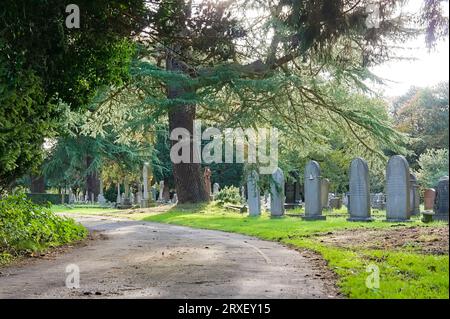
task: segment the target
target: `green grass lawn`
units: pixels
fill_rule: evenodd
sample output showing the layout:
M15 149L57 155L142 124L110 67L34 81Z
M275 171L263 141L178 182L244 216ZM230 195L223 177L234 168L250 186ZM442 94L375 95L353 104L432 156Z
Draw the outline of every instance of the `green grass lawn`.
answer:
M51 207L51 211L55 213L67 213L86 214L90 215L99 214L109 213L120 212L120 210L113 208L109 208L101 207L97 205L52 205Z
M288 217L273 219L266 214L260 217L252 217L222 210L216 206L211 205L202 207L194 206L177 207L166 213L143 218L148 221L181 225L197 228L212 229L244 234L268 240L275 241L301 248L305 248L320 253L327 262L329 267L340 277L338 285L345 296L352 298L449 298L449 260L448 255L434 255L417 252L412 249L388 249L342 248L322 243L317 239L318 235L324 235L341 230L362 229L391 229L394 225L378 220L372 223L351 223L346 221L344 217L330 217L325 221L303 221L297 217ZM366 269L370 264L379 267L380 273L380 289L370 289L366 287L366 280L369 274ZM417 219L411 223L394 226L399 227L419 226L424 227L446 227L445 223L434 223L430 225L424 225Z

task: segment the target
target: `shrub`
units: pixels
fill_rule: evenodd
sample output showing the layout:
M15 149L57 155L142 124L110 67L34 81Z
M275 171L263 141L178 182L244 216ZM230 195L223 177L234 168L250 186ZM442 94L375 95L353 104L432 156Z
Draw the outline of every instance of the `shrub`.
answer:
M7 256L16 256L21 254L34 252L43 250L50 247L54 247L66 244L70 242L80 240L86 237L87 231L83 226L68 218L58 216L51 212L50 209L42 206L36 205L23 194L6 197L0 200L0 262L8 259Z
M226 187L221 190L215 197L215 201L220 205L224 205L225 203L232 204L240 204L241 202L241 198L239 189L233 186L229 186L231 187Z
M431 188L435 187L438 183L440 178L449 174L449 153L448 149L431 149L426 152L420 156L419 161L420 168L417 175L421 186L427 188L431 187Z

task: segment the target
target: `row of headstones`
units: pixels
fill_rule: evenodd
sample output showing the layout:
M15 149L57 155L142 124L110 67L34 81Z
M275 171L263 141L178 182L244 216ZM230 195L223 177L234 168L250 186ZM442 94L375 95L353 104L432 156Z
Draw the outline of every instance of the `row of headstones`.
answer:
M405 157L396 155L390 158L387 165L386 174L386 222L401 222L408 221L412 215L420 213L420 199L417 180L410 172L409 165ZM348 209L350 216L349 221L372 221L371 212L371 198L369 180L369 169L366 161L361 158L356 158L351 162L349 183L350 189L348 196ZM327 217L322 215L324 200L322 193L324 186L319 163L310 160L305 169L304 179L305 213L303 220L323 220ZM276 217L283 216L285 212L284 207L284 174L278 167L272 175L270 205L271 216ZM258 217L261 213L260 191L258 185L258 174L254 171L248 176L247 185L249 215ZM438 220L443 219L448 221L448 202L449 198L448 185L448 177L444 177L439 183L436 200L437 213L434 219Z

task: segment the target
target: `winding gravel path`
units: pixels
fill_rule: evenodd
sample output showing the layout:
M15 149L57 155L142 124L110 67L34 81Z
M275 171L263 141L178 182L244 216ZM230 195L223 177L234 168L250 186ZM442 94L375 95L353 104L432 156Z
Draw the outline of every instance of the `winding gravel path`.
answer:
M0 269L0 298L336 298L337 294L330 279L325 279L323 267L306 255L287 248L277 243L264 241L241 235L207 230L200 230L176 226L91 216L77 216L76 219L90 229L94 234L94 240L89 240L86 244L67 249L62 253L53 254L49 257L29 259L25 262L8 268ZM77 264L80 270L80 289L66 289L66 267L70 264Z

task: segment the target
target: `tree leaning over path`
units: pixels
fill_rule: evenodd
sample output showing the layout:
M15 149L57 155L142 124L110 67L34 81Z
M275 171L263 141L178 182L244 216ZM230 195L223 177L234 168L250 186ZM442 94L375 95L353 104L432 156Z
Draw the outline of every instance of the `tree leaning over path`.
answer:
M152 12L148 26L138 39L141 49L132 69L133 82L125 91L134 90L143 96L135 106L150 118L167 116L170 128L186 128L192 135L194 119L201 118L222 125L241 127L274 126L288 132L294 132L301 145L323 138L314 129L321 125L335 125L349 132L360 145L379 155L384 147L399 151L401 137L386 120L351 105L358 93L370 92L365 80L379 80L368 71L368 67L391 59L394 45L416 35L425 30L429 47L448 33L447 19L442 16L441 0L426 0L422 11L411 15L397 15L397 8L404 2L392 0L376 1L380 8L379 25L375 29L368 24L367 1L331 1L327 0L309 1L239 1L163 1L148 1ZM192 163L172 164L178 196L180 203L207 201L200 164ZM114 103L107 99L104 103L110 106Z

